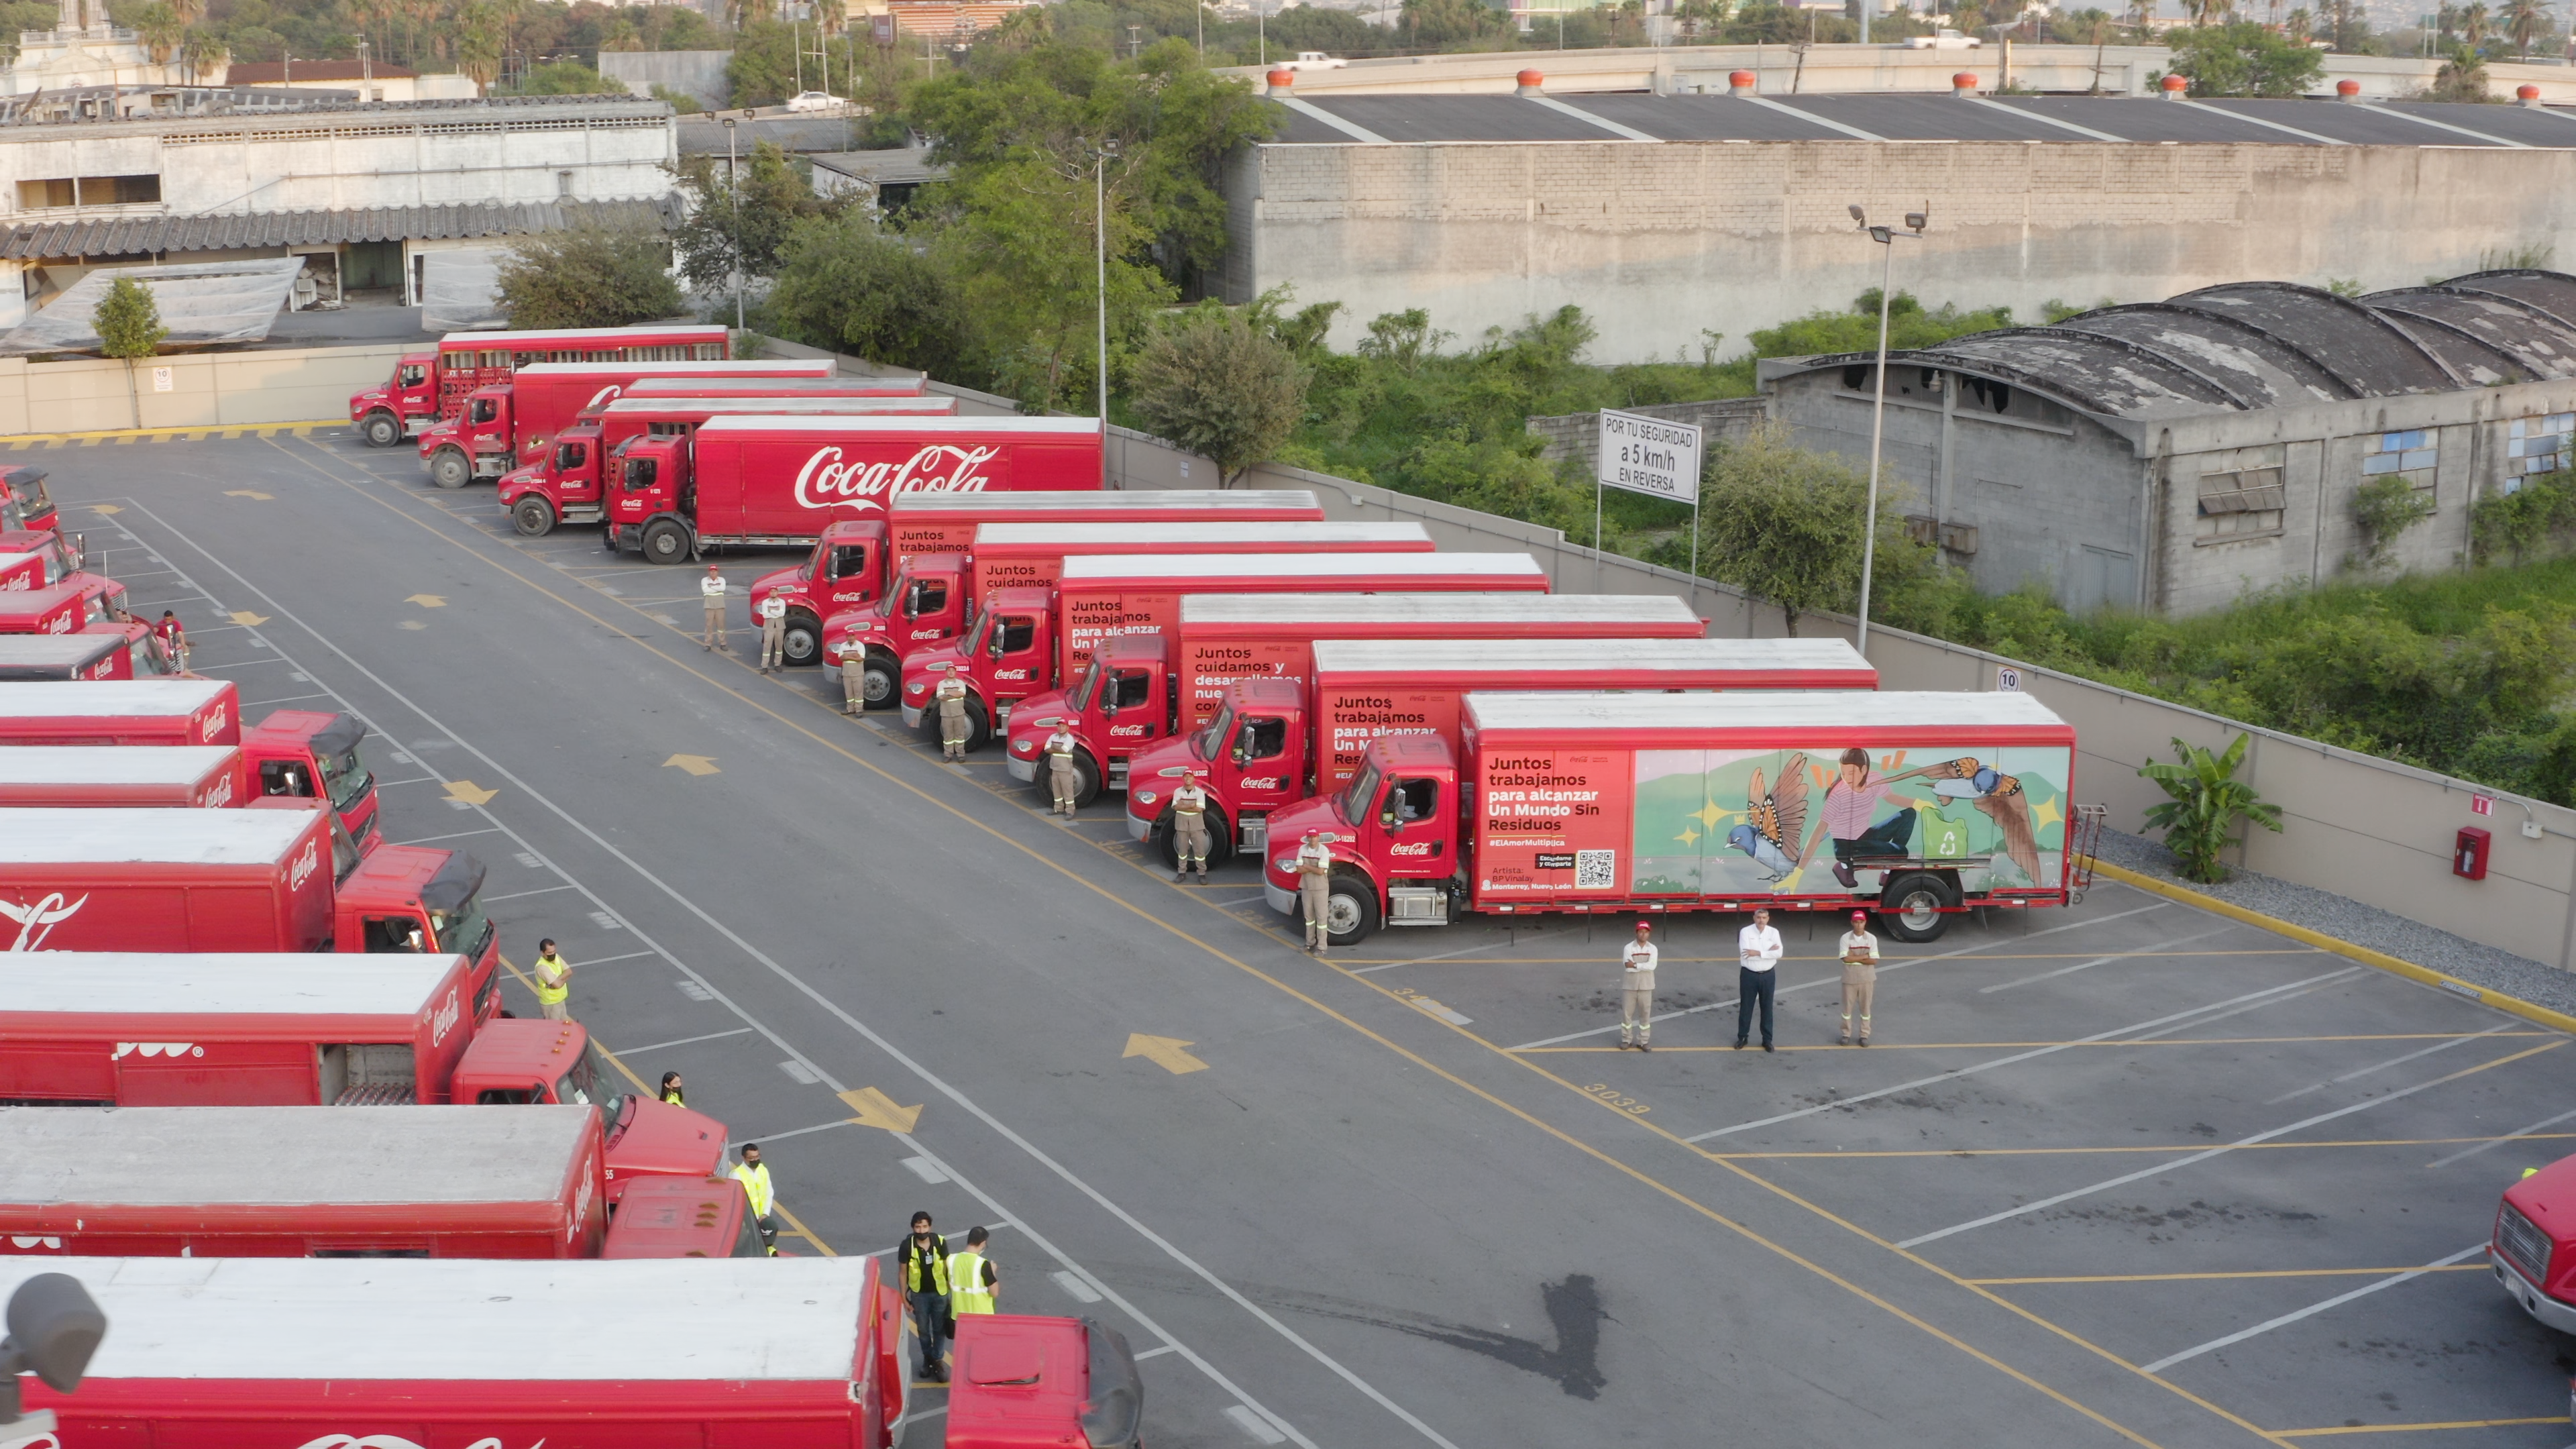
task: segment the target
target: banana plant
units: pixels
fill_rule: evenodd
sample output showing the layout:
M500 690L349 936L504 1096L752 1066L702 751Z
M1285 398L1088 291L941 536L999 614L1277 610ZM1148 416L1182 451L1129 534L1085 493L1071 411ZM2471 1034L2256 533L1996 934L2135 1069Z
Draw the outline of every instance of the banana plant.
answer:
M2233 839L2239 822L2251 822L2277 834L2283 830L2278 806L2262 801L2251 786L2234 778L2247 752L2251 735L2242 731L2223 753L2172 739L2178 763L2147 762L2137 773L2158 785L2172 798L2146 812L2145 825L2164 830L2167 848L2177 860L2179 873L2191 881L2214 884L2226 880L2228 872L2219 855Z

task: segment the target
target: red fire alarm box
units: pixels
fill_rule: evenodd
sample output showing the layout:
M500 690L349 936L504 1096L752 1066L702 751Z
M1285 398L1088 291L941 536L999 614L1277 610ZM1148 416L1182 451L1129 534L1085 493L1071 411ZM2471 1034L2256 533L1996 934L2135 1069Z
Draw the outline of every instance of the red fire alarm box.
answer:
M2486 877L2491 847L2491 832L2481 827L2463 827L2458 830L2453 853L2452 868L2455 875L2472 880L2482 880Z

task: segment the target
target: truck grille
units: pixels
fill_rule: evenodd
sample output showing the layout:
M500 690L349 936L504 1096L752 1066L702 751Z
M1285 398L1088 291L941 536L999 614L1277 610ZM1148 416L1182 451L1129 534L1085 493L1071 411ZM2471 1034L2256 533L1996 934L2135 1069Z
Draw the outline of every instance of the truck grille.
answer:
M2499 1215L2495 1246L2528 1281L2538 1287L2546 1284L2552 1244L2548 1237L2515 1208L2506 1204Z

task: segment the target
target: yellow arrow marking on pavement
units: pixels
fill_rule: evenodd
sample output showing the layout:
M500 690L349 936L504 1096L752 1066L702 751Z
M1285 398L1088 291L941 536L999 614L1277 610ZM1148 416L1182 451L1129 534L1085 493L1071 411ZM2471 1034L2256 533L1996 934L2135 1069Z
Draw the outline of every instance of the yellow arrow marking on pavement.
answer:
M675 754L664 762L664 768L679 768L693 776L702 777L720 773L720 769L711 757L683 754Z
M441 596L423 593L409 596L404 601L414 603L424 608L438 608L446 606L446 600Z
M105 505L88 505L89 511L105 516L112 516L123 511L120 505L107 504Z
M225 496L245 498L256 501L274 501L274 495L269 493L255 490L242 489L240 490L225 490Z
M1144 1057L1174 1074L1185 1074L1207 1069L1208 1064L1183 1049L1194 1044L1186 1040L1143 1034L1130 1034L1122 1058Z
M498 795L498 790L480 788L469 781L451 781L445 782L448 798L479 806L487 803Z
M856 1113L850 1120L854 1124L907 1135L913 1132L923 1109L922 1105L900 1106L878 1088L867 1087L838 1094L841 1100Z
M268 622L268 618L249 611L232 611L229 616L233 623L247 627L254 627Z

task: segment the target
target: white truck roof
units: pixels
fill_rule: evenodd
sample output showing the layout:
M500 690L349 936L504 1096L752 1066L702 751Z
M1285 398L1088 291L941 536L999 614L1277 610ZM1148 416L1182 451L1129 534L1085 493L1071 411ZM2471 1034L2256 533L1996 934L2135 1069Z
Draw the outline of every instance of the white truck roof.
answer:
M503 331L463 331L446 333L440 340L440 346L470 346L480 350L581 340L594 341L611 332L624 331L640 334L646 332L691 338L697 341L724 341L727 329L714 325L675 325L668 327L617 329L580 328Z
M67 1272L82 1282L113 1325L87 1371L91 1378L307 1380L677 1380L850 1382L859 1350L869 1258L597 1260L70 1258L0 1257L0 1300L37 1272Z
M22 566L29 560L39 556L30 553L9 551L0 551L0 571Z
M1493 579L1546 578L1545 573L1527 553L1408 553L1402 554L1292 553L1274 555L1244 554L1094 555L1069 557L1060 576L1066 586L1096 580L1133 580L1149 586L1156 581L1191 579L1219 575L1330 579L1376 574L1409 574L1420 578Z
M1107 516L1139 509L1191 508L1215 511L1301 509L1320 508L1313 492L1304 490L1165 490L1111 491L1089 490L1031 490L982 493L910 492L895 495L889 506L895 514L920 509L966 512L1000 512L1036 508L1058 511L1097 511Z
M1810 729L1829 740L1836 730L1891 727L1918 728L1932 734L1945 727L2047 727L2065 724L2035 697L2017 692L1784 691L1673 694L1476 692L1463 702L1468 719L1483 729L1592 730L1722 728Z
M186 714L234 688L230 681L213 679L173 679L145 681L46 681L0 683L0 717L138 717Z
M117 1108L49 1106L0 1109L0 1200L13 1204L155 1206L526 1202L554 1198L565 1183L567 1167L593 1134L594 1106L533 1105L511 1108L405 1105Z
M1313 646L1314 672L1319 677L1335 671L1494 671L1536 675L1610 668L1687 671L1859 670L1872 668L1853 646L1839 639L1538 639L1316 640Z
M0 748L0 784L54 784L87 783L115 785L193 784L239 753L233 746L178 746L151 748L112 746L21 746Z
M757 432L788 424L803 434L838 434L861 435L905 431L1022 434L1053 437L1092 437L1100 431L1096 419L1010 416L956 417L952 416L826 417L796 417L753 415L732 415L713 417L696 430L700 440L742 432Z
M416 1016L430 1007L433 993L464 958L446 954L0 952L0 1014L25 1013L168 1015L289 1015Z
M0 634L0 661L21 665L66 665L84 661L126 643L121 633L81 631L63 634Z
M1389 593L1367 594L1242 593L1185 595L1180 605L1182 626L1240 623L1328 625L1396 620L1419 623L1519 621L1576 622L1699 623L1699 616L1680 599L1669 595L1483 594L1462 592L1419 594Z
M0 808L0 866L111 863L218 865L264 865L276 862L312 826L319 811L280 809Z
M533 363L514 369L514 376L596 375L619 373L641 377L681 375L693 376L826 377L834 375L837 364L827 359L805 360L786 360L675 362L609 362ZM517 334L523 336L540 336L545 334ZM504 334L462 334L496 336Z
M623 418L640 414L650 416L668 412L707 412L710 419L753 414L779 417L899 415L920 418L954 415L956 402L954 397L902 395L791 396L716 395L706 396L657 393L622 396L602 409L604 415Z
M1270 542L1285 546L1375 543L1430 545L1430 536L1419 524L1407 522L1348 522L1261 520L1198 520L1190 521L1076 522L998 522L978 525L975 546L1060 543L1072 547L1135 543L1168 544Z

